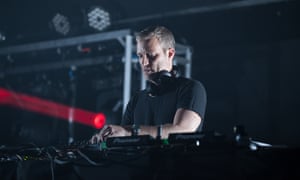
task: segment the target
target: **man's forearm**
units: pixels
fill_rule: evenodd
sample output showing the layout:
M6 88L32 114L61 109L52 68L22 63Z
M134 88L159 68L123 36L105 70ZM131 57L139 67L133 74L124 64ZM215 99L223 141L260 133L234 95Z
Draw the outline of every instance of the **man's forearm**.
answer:
M193 132L193 130L188 129L178 125L169 124L165 124L161 126L161 128L158 126L140 126L140 131L139 135L149 135L155 138L160 134L161 138L163 139L167 139L169 135L169 134L174 133L180 133L189 132ZM159 132L160 131L162 132Z

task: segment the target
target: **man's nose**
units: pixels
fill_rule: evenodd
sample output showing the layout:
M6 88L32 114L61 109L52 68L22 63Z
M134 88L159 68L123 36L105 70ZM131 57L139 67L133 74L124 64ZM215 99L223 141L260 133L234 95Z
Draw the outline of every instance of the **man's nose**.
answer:
M144 55L141 59L141 64L144 66L148 65L149 62L147 57L145 56Z

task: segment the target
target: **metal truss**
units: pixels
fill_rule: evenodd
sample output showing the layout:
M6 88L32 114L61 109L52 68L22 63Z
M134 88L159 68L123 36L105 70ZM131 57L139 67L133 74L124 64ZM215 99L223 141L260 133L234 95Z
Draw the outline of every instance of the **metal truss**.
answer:
M127 29L122 29L124 30L119 30L75 37L46 41L27 44L11 46L7 47L0 48L0 55L7 56L15 54L53 49L76 46L81 45L106 41L113 40L117 40L124 48L124 55L122 60L124 64L123 91L123 113L131 95L131 75L132 63L136 63L138 61L133 58L132 54L134 54L136 48L133 42L133 37L131 34L131 30ZM98 57L82 58L70 60L62 62L51 62L27 66L20 66L8 69L5 69L5 71L0 73L2 77L6 75L19 74L29 72L33 72L44 71L54 69L66 68L74 66L78 67L81 66L87 66L107 63L112 61L115 59L113 54L103 57ZM185 65L184 77L191 77L192 48L188 46L176 43L176 55L174 59L174 64L181 65ZM141 74L141 89L145 88L145 80Z

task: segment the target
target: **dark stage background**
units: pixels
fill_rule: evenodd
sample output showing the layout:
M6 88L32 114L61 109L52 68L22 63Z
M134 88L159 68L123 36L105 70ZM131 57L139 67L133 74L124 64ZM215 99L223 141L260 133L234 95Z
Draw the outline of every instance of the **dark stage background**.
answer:
M193 47L192 64L192 77L203 82L207 90L208 98L207 111L204 124L205 130L228 134L232 133L232 127L237 124L242 124L251 136L270 143L294 145L299 145L298 120L297 112L299 101L298 69L299 65L299 1L253 1L248 2L219 0L215 1L185 1L185 3L163 1L158 3L147 1L143 2L131 0L130 3L116 0L110 1L58 1L44 2L32 0L24 2L14 1L2 1L0 21L1 34L5 37L0 43L2 48L11 46L91 34L100 32L89 27L85 15L91 7L98 6L105 8L110 14L111 24L102 31L107 32L122 29L129 29L133 32L153 24L161 24L170 28L175 34L177 42ZM63 62L67 59L86 57L93 57L93 55L79 54L75 47L61 48L59 54L57 49L48 51L33 51L26 54L1 54L1 87L20 92L40 97L67 105L71 103L72 95L70 77L70 68L64 68L39 71L31 71L27 68L27 72L11 74L5 72L20 67L52 61ZM102 65L79 67L76 71L76 107L92 111L108 111L111 116L119 121L121 112L120 108L111 113L111 109L122 97L122 78L123 64L119 62L115 62ZM45 127L47 131L47 142L65 142L66 136L63 129L67 128L67 124L61 120L14 108L3 105L1 109L1 140L2 144L10 143L27 134L29 138ZM56 32L50 20L57 13L65 15L70 23L70 30L65 36ZM91 128L75 124L75 134L78 140L87 138L95 131ZM103 54L117 56L119 52L112 43L102 45ZM132 92L138 89L139 74L137 66L133 66ZM23 129L25 134L20 133L19 128ZM108 87L107 82L113 82Z
M215 131L231 137L234 125L243 125L251 138L273 144L287 145L292 147L300 145L299 120L298 116L300 87L299 83L300 47L300 3L296 0L251 0L247 1L231 0L198 1L192 0L179 1L97 0L77 0L73 1L63 0L42 1L34 0L27 1L7 0L2 0L0 7L0 49L12 46L51 40L68 38L123 29L130 29L133 33L149 25L158 24L165 25L173 31L177 42L192 47L192 77L202 82L206 88L208 101L204 123L204 131ZM78 50L81 46L43 51L34 51L18 54L0 54L0 87L68 105L73 102L76 107L95 112L106 112L108 122L117 123L121 120L122 106L117 106L122 98L123 70L123 65L121 61L114 61L103 64L79 67L74 71L69 67L34 71L27 68L27 72L11 73L16 68L28 67L38 64L53 62L63 63L71 59L77 59L97 56L92 52L84 52ZM49 145L64 144L68 143L68 123L64 120L0 104L0 144L13 145L32 143L45 146ZM101 6L110 13L111 24L102 31L95 30L88 26L86 14L93 6ZM56 13L64 14L69 21L70 29L64 36L56 32L51 20ZM75 124L74 129L75 141L87 140L97 130L87 125ZM113 43L108 42L97 44L99 54L107 56L119 56L123 49ZM135 64L133 70L131 94L139 88L139 67ZM75 82L76 94L72 89Z

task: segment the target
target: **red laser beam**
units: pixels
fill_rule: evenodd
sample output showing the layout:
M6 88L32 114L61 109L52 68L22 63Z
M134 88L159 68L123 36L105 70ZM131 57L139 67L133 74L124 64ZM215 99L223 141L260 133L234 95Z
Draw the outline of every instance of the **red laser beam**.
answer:
M36 97L30 96L25 94L14 92L0 87L0 104L7 105L19 108L30 111L39 113L66 120L69 120L70 114L72 112L72 118L74 122L94 127L98 128L102 128L104 126L106 119L105 115L102 113L97 113L81 109L68 106L58 103Z

